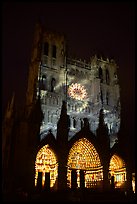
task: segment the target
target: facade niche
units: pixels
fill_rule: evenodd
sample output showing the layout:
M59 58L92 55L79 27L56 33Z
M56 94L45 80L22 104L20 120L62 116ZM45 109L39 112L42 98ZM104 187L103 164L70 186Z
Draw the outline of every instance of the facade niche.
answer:
M109 93L107 91L106 96L106 104L109 105Z
M101 102L103 105L103 93L101 89L100 94Z
M109 72L107 68L106 71L106 84L108 84L109 86L110 81Z
M54 92L55 90L55 86L56 82L55 78L52 78L51 81L51 92Z
M103 68L99 67L99 78L101 83L103 83L103 76L102 69Z
M81 129L84 127L83 120L81 119L80 121L81 125Z
M73 127L76 128L76 119L74 117L73 122Z
M43 75L42 78L40 86L41 90L46 90L46 75Z

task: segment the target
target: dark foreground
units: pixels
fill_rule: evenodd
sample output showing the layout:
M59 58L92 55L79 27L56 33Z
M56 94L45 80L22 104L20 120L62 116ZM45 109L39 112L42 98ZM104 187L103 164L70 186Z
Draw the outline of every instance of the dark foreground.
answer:
M52 192L47 192L35 193L37 192L30 193L20 192L4 195L3 196L3 202L43 202L47 203L52 202L69 202L67 203L74 202L90 203L99 202L109 202L107 203L114 202L124 202L128 203L131 202L135 202L135 194L132 192L127 192L115 190L106 192L101 192L90 190L85 189L83 190L75 190Z

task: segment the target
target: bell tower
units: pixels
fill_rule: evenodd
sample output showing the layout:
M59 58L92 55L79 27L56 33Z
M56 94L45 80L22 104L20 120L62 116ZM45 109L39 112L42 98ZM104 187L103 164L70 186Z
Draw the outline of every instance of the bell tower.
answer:
M35 28L34 35L34 39L32 47L31 59L29 68L28 83L27 91L26 96L26 105L30 107L35 101L36 103L36 98L37 92L36 94L38 79L38 75L41 59L41 49L42 33L42 26L40 22L37 22Z

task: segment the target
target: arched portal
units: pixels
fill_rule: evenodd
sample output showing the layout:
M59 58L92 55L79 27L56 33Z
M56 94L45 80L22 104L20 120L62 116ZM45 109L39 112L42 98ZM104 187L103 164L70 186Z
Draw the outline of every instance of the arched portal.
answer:
M125 162L116 154L114 154L111 158L110 162L109 171L112 178L113 175L114 179L114 184L115 188L117 188L122 187L122 186L126 180L126 171Z
M49 173L50 177L50 187L55 187L56 180L58 175L58 165L57 160L55 154L49 146L48 144L44 146L39 150L39 152L37 154L35 164L35 186L37 185L38 173L38 172L42 172L42 186L44 186L45 182L45 174L48 173Z
M87 140L86 138L82 138L75 142L70 150L68 157L68 161L67 165L68 169L67 171L68 187L72 188L72 180L73 182L72 176L75 175L76 184L77 189L78 188L81 186L81 182L80 180L83 176L84 182L84 186L82 180L82 185L87 188L95 187L101 187L102 182L103 178L103 172L99 156L95 148L92 143ZM74 173L75 170L75 174ZM81 174L82 172L82 176ZM83 174L84 172L84 176Z

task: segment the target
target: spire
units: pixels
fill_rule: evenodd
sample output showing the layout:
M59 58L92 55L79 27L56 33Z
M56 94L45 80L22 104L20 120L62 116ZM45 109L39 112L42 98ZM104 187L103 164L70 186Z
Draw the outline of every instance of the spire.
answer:
M103 109L100 110L99 121L99 125L96 131L97 136L97 140L98 139L100 144L104 146L104 148L108 147L110 144L108 132L108 128L104 121L104 118Z
M57 125L57 140L60 141L60 140L63 141L63 140L68 141L68 137L69 125L70 120L69 122L69 115L68 117L67 112L66 101L63 101L62 103L62 107L61 111L60 118Z
M108 177L109 169L110 150L110 140L109 138L107 125L105 124L104 119L103 109L101 109L100 112L99 121L99 125L96 132L97 134L98 145L99 149L101 162L103 167L103 188L106 192L109 188L109 181Z
M63 190L65 190L67 187L67 170L66 166L67 164L68 146L68 141L69 123L69 116L67 114L66 100L62 102L62 107L61 111L60 118L57 125L57 136L58 154L58 162L59 160L58 167L58 189Z
M59 129L61 125L61 129L68 130L69 128L69 116L67 114L67 110L66 103L67 105L66 101L63 101L62 104L61 112L59 121L58 122L58 127Z
M62 106L60 118L62 118L67 115L67 112L66 101L63 101L62 104Z
M36 123L42 124L41 123L42 121L44 116L43 115L42 108L41 110L41 105L40 96L39 96L31 111L30 116L30 121L35 124Z

